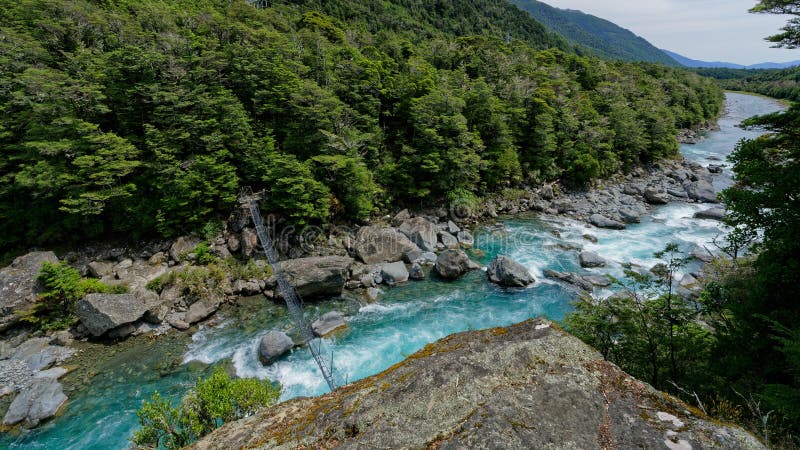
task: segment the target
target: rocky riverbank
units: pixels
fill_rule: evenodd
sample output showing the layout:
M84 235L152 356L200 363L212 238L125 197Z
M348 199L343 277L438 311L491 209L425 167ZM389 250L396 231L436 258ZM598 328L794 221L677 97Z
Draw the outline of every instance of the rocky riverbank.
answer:
M160 335L172 331L190 333L225 304L235 305L239 297L258 295L282 301L270 268L261 257L260 243L245 214L234 214L215 237L184 236L175 240L119 245L93 245L61 256L84 275L127 291L119 294L91 294L80 300L76 307L77 323L68 330L56 333L31 332L20 320L20 314L32 308L42 289L36 278L42 263L60 261L53 252L34 252L21 256L0 272L0 334L0 398L14 398L2 424L32 426L55 414L66 400L57 380L67 372L64 363L75 351L71 344L76 340L110 342L145 334ZM512 215L527 211L572 217L601 228L624 229L655 206L673 202L717 203L712 177L722 171L720 166L704 167L686 160L662 161L604 181L584 192L570 192L553 183L534 189L506 191L483 199L481 205L452 205L413 213L405 210L358 228L331 228L301 235L282 234L276 236L283 271L300 296L310 300L350 295L372 303L381 297L380 285L391 286L432 276L448 281L479 268L463 250L475 245L470 229L503 214ZM488 281L510 287L524 287L536 281L521 265L501 255L487 267ZM259 353L267 365L298 344L282 333L266 334ZM550 271L544 275L587 291L608 285L604 278ZM311 324L316 333L323 336L347 326L342 313L332 312ZM678 132L678 142L692 144L702 139L705 133L719 128L714 122ZM725 211L715 207L700 213L699 217L720 220Z
M249 222L236 218L225 224L218 236L207 240L194 236L136 246L95 246L62 257L84 274L112 286L123 286L127 293L87 295L76 307L77 323L70 330L57 333L28 333L19 322L19 313L31 308L41 289L35 278L42 263L59 261L53 252L35 252L22 256L0 272L0 289L3 293L0 325L6 336L0 358L0 396L16 395L4 424L33 426L56 413L65 400L57 381L66 371L61 365L72 353L70 343L74 340L112 341L143 334L161 334L174 330L191 333L199 323L213 316L222 305L235 303L239 297L258 295L281 301L271 269L261 257L260 244ZM415 214L405 210L356 229L332 228L309 239L309 235L280 237L277 245L282 252L281 268L300 296L307 300L354 295L366 302L376 302L381 295L380 285L390 286L432 276L448 281L479 268L464 251L475 243L469 228L501 214L516 214L531 210L553 215L564 215L602 228L623 229L656 206L672 202L717 202L712 183L716 169L685 161L664 161L603 182L587 192L565 192L556 185L486 199L481 208L469 211L458 207ZM489 265L488 280L508 287L524 287L535 281L525 269L506 257L500 257ZM279 332L266 335L259 353L267 365L300 343ZM589 291L609 284L604 278L550 271L544 275ZM317 335L324 336L347 326L341 313L333 312L311 324ZM701 217L720 219L725 211L712 207ZM45 411L29 415L30 410Z

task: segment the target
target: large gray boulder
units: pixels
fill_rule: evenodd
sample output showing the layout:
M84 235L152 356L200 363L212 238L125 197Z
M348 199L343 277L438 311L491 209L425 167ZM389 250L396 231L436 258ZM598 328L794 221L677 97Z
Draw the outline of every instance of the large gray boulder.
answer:
M347 280L350 265L354 262L353 258L338 256L328 256L326 257L316 257L302 258L283 261L279 263L288 281L300 296L307 299L342 295L341 294Z
M377 226L367 226L359 229L356 235L355 247L356 255L366 264L377 264L383 262L394 262L402 260L404 254L414 251L420 251L419 247L403 234L393 228L388 228Z
M452 235L457 235L461 230L461 228L451 220L447 220L449 221L446 224L445 231L446 231Z
M421 249L424 251L433 251L436 249L438 229L437 225L422 217L416 217L404 221L397 229L405 235Z
M16 324L19 320L18 312L29 310L35 303L41 291L41 285L37 282L37 277L44 262L58 263L58 259L54 253L49 252L32 252L14 259L11 265L0 270L0 332Z
M271 449L316 448L373 449L377 448L502 449L680 449L759 450L767 448L755 437L737 426L710 419L676 398L630 376L593 349L545 320L531 320L511 327L458 333L432 344L380 374L365 378L324 396L296 398L220 428L191 446L195 450L231 448L267 448Z
M43 420L53 417L67 400L67 396L63 392L62 385L52 378L44 377L35 379L28 387L18 394L11 404L3 420L3 425L10 426L21 424L30 427L35 427Z
M439 231L439 238L441 243L444 247L449 249L458 248L460 244L457 238L448 232L446 231Z
M78 302L75 311L80 321L94 337L102 335L107 331L140 319L149 309L148 305L141 299L131 294L89 294Z
M224 301L221 294L217 292L210 292L209 294L191 304L186 312L183 320L190 325L201 321L207 318L216 312Z
M112 274L114 268L114 264L110 262L106 261L92 261L87 265L87 269L90 275L95 278L102 278Z
M714 187L710 182L703 180L699 180L689 184L686 188L686 191L689 197L694 200L701 203L719 203Z
M438 275L443 278L449 280L453 280L458 278L474 268L474 267L467 254L461 250L446 250L439 255L435 264L435 269Z
M694 218L703 219L722 221L725 215L725 210L722 208L712 208L701 211L694 214Z
M384 282L389 285L393 285L405 282L409 279L409 273L405 265L402 261L391 263L385 263L381 269L381 276Z
M623 193L627 195L637 196L643 194L646 188L644 184L640 182L633 182L626 184L623 188Z
M624 223L611 219L600 214L592 214L589 218L589 222L596 227L601 228L619 230L625 229L627 227Z
M324 337L346 328L347 328L347 324L342 313L337 311L332 311L325 314L312 323L312 330L317 336Z
M586 268L590 268L605 267L607 263L605 259L601 258L597 253L589 251L585 251L580 253L579 258L580 266Z
M535 282L535 279L525 267L519 263L506 256L498 255L490 263L487 267L487 275L490 281L503 286L516 287L525 287Z
M468 247L472 247L475 242L474 236L470 232L466 230L461 230L457 235L458 240L461 245Z
M569 284L586 291L591 292L594 286L592 282L574 273L568 272L563 272L547 269L543 271L545 276L552 279L556 279Z
M262 337L259 344L258 355L260 362L264 365L270 365L283 355L292 349L295 345L292 339L286 333L276 330L271 330Z
M190 254L194 252L196 248L201 242L200 238L189 236L185 237L179 237L171 246L169 250L169 255L172 260L179 262L185 259Z
M625 207L619 209L618 213L623 222L628 224L639 223L640 221L640 214L632 208Z
M669 197L665 191L659 189L653 188L647 188L644 193L644 197L646 202L653 205L663 205L669 203Z

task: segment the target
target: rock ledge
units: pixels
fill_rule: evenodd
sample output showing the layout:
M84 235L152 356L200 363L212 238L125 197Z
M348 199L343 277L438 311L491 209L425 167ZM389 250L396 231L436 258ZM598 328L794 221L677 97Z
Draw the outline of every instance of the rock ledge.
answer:
M696 415L682 402L631 377L614 365L603 360L600 354L547 321L530 320L510 327L456 334L429 345L402 362L379 374L348 385L322 397L293 399L245 419L224 426L195 444L194 449L239 448L279 449L310 448L501 448L514 449L545 448L684 448L761 449L765 448L756 438L737 427L717 423Z

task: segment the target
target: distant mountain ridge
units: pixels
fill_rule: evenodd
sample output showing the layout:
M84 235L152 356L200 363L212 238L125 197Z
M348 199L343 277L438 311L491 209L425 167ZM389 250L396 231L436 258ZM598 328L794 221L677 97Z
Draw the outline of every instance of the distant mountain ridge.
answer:
M588 48L601 57L614 60L637 61L659 63L671 66L680 66L678 62L640 36L607 20L575 10L559 9L535 0L510 0L510 2L528 13L552 31L575 43Z
M662 51L684 66L692 68L719 68L742 69L782 69L791 67L800 66L800 60L781 63L768 62L751 65L750 66L733 63L718 61L705 61L692 59L670 51L661 49Z

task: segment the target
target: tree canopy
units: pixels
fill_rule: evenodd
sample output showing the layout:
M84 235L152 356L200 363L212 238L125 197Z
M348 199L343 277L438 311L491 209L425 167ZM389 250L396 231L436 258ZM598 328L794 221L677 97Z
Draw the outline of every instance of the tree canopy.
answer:
M261 10L241 0L113 1L0 0L0 250L120 235L131 237L184 234L229 214L241 185L268 190L268 208L299 224L336 220L359 221L393 205L431 203L457 195L479 196L494 190L553 180L579 184L655 159L677 155L676 130L717 116L723 96L714 83L685 71L653 65L610 62L583 56L528 15L501 0L428 2L386 1L271 2Z

